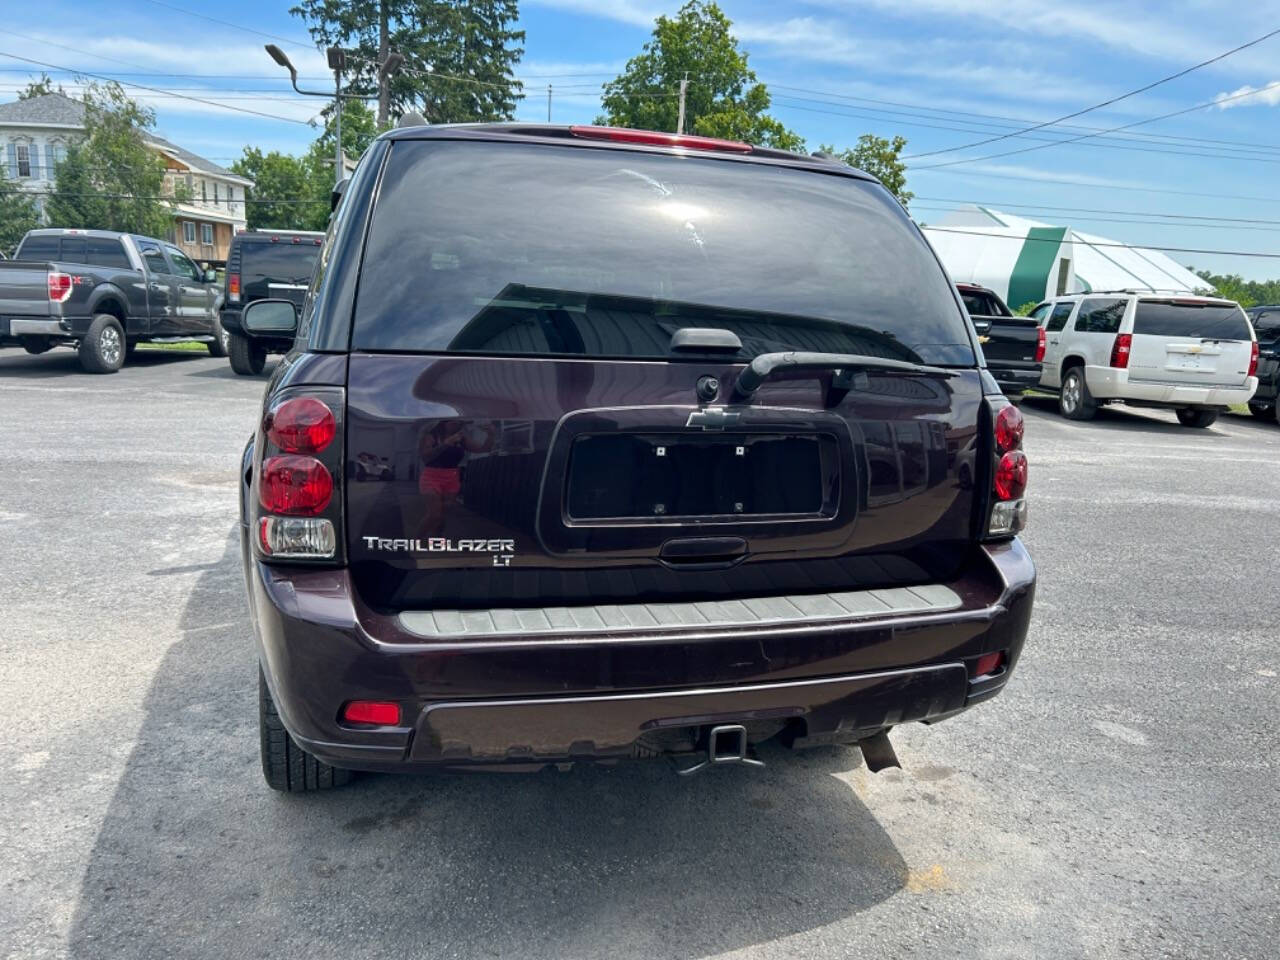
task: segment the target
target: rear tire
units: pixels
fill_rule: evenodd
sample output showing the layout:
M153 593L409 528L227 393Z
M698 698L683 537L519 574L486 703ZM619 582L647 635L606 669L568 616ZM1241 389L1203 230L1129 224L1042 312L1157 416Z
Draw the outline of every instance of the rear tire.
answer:
M229 353L231 367L236 374L244 376L259 376L265 369L266 351L262 348L251 343L244 337L231 335L228 354Z
M1250 403L1248 406L1250 414L1258 419L1265 420L1270 420L1276 417L1280 407L1280 403L1273 405L1266 405Z
M1073 366L1064 373L1059 398L1059 411L1065 418L1075 420L1091 420L1096 415L1097 405L1088 389L1083 366Z
M224 330L219 317L215 316L213 320L212 333L214 339L206 344L209 354L216 358L223 358L229 355L231 334Z
M352 772L325 764L301 748L288 733L280 719L260 666L259 671L259 715L261 760L264 777L271 788L283 792L303 793L330 789L344 785L352 779Z
M1206 428L1215 423L1219 416L1219 411L1193 408L1180 408L1175 411L1179 422L1184 426L1196 428Z
M79 346L78 353L82 368L88 372L101 374L117 372L123 365L127 347L124 331L119 321L111 314L98 314L94 318Z

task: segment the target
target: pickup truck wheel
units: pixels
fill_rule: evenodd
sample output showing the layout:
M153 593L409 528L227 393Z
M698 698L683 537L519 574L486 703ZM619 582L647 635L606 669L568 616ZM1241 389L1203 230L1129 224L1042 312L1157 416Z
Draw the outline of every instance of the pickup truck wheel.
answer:
M45 336L31 335L25 335L19 338L23 348L28 354L35 355L43 354L52 348L53 344L50 338Z
M344 785L352 779L352 772L325 764L301 748L288 733L280 719L259 665L259 714L261 758L263 773L268 785L277 791L298 793L325 790Z
M98 314L93 319L77 350L82 368L91 373L115 373L123 365L126 353L126 339L120 322L111 314Z
M1061 390L1059 396L1059 410L1064 417L1075 420L1090 420L1096 415L1097 406L1088 389L1083 367L1076 366L1068 369L1063 376Z
M1206 428L1212 425L1219 418L1219 412L1215 410L1188 408L1181 408L1176 410L1177 418L1182 425L1197 428Z
M228 352L232 369L236 374L244 376L255 376L260 375L265 367L266 351L262 348L251 344L246 338L239 336L231 336Z
M227 357L230 349L230 334L224 330L219 318L215 316L213 320L212 330L213 340L206 344L210 355L218 358Z
M1269 405L1250 403L1248 406L1250 414L1258 419L1267 420L1273 419L1280 407L1280 403L1274 407Z

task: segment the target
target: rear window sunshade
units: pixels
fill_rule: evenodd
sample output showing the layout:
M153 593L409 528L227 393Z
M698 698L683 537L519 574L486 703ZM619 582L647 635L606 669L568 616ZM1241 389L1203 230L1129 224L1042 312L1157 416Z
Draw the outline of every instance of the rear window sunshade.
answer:
M1248 320L1239 306L1232 304L1185 302L1170 300L1139 300L1136 307L1133 331L1134 335L1148 335L1205 339L1252 340L1251 332Z

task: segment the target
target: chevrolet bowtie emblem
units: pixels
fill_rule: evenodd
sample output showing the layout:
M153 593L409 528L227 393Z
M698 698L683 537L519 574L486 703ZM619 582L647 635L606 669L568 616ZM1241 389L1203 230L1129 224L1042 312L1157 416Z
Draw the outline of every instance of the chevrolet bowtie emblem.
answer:
M990 337L985 335L980 335L978 338L978 342L981 344L985 344L989 342Z

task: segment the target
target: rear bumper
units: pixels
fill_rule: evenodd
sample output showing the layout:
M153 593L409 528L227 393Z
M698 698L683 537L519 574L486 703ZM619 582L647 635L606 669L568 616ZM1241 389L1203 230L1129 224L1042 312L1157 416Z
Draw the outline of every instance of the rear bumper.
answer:
M0 318L0 336L9 336L16 337L28 335L53 336L67 336L70 332L69 326L63 321L56 319L31 319L16 317L10 318Z
M850 741L903 722L942 720L1000 692L1013 672L1027 632L1035 590L1035 569L1019 541L975 548L969 571L948 586L960 601L951 607L804 621L643 627L426 639L405 629L401 618L370 612L353 592L346 571L267 567L244 552L251 609L265 675L283 721L295 740L327 763L352 769L403 770L474 766L535 766L553 762L611 759L654 753L653 743L678 742L677 731L733 722L813 742ZM353 699L394 700L401 705L402 727L352 728L338 722L342 705ZM998 649L1008 652L1003 670L971 681L967 662Z
M1023 363L992 361L988 359L988 370L1006 395L1020 394L1038 385L1041 377L1042 369L1041 365L1036 363Z
M1090 393L1097 399L1108 399L1138 401L1147 404L1175 407L1196 406L1224 407L1246 403L1256 391L1258 383L1257 377L1248 377L1241 386L1202 386L1130 379L1129 371L1101 366L1086 366L1086 379Z

